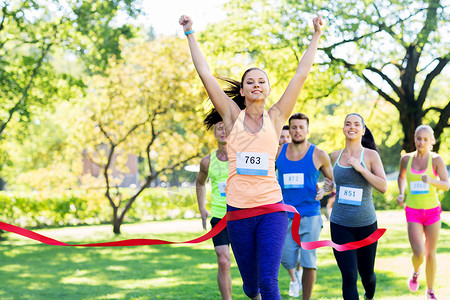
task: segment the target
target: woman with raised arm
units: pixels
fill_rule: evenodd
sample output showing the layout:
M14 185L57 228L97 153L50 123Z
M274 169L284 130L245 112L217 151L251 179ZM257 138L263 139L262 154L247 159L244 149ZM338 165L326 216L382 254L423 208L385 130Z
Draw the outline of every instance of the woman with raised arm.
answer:
M419 285L418 277L420 267L425 257L426 261L425 270L427 289L426 294L427 299L437 299L434 293L433 288L437 267L436 251L439 232L441 225L440 215L442 211L440 203L436 193L437 188L445 191L449 190L449 186L447 169L442 157L439 154L431 152L432 146L435 142L434 133L431 127L427 125L421 125L416 128L414 139L416 151L402 156L400 162L400 167L398 179L399 195L397 198L397 203L403 207L406 193L406 203L405 210L407 225L408 236L412 250L412 257L413 271L408 281L408 288L413 292L417 292Z
M364 239L377 230L377 220L372 195L372 189L374 188L382 193L386 193L387 185L385 173L377 148L370 130L366 127L363 117L355 112L346 116L343 129L345 137L345 148L331 153L331 160L333 165L333 172L336 185L336 197L330 217L330 227L332 241L338 244L343 244ZM373 299L376 285L376 276L374 272L374 266L377 246L377 242L359 249L340 252L334 249L334 255L341 272L343 299L348 300L355 300L359 299L357 287L358 271L365 290L364 299Z
M227 137L227 147L229 162L229 175L226 185L227 211L232 211L279 203L283 201L280 187L275 176L275 161L281 129L292 112L299 94L313 63L321 34L322 17L313 19L314 33L311 41L282 97L267 111L263 108L271 91L268 78L265 72L258 68L252 68L245 71L240 82L228 79L231 88L224 92L211 72L195 38L191 19L187 16L182 16L179 21L187 37L194 65L217 112L224 121ZM243 288L246 295L253 299L281 299L278 287L278 274L287 227L286 211L270 213L250 218L227 222L229 236L233 251L243 282Z

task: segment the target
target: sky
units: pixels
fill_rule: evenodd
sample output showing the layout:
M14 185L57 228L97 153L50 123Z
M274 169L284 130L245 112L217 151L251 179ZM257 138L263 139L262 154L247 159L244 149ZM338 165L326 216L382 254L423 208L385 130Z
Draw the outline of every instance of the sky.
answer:
M194 29L199 31L204 30L207 24L217 22L225 17L222 7L226 0L142 0L142 6L146 15L138 18L138 22L144 24L151 24L154 30L157 35L171 35L175 34L182 35L182 27L178 24L178 20L181 15L185 14L191 17L194 23L193 28Z

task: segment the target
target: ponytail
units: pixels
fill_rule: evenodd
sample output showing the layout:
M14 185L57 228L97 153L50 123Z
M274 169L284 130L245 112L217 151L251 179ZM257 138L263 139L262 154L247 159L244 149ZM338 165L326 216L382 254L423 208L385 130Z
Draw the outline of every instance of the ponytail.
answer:
M216 76L216 78L226 83L226 87L223 90L225 94L229 97L238 105L241 110L245 108L245 99L240 93L241 84L237 81L226 77ZM214 126L218 122L222 121L222 118L215 108L213 107L206 115L204 120L204 124L208 130Z
M365 126L365 133L362 138L361 143L363 147L371 149L376 151L379 152L378 148L377 147L373 136L371 132L367 126Z

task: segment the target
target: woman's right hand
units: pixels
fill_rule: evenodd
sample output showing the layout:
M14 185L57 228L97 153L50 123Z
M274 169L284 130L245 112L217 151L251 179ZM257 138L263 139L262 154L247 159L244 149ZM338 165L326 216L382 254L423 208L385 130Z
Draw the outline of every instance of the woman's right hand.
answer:
M397 198L397 200L396 198L398 204L403 207L404 203L404 195L400 194Z
M189 16L183 15L179 18L179 24L183 26L183 31L186 32L192 30L193 21L192 20Z

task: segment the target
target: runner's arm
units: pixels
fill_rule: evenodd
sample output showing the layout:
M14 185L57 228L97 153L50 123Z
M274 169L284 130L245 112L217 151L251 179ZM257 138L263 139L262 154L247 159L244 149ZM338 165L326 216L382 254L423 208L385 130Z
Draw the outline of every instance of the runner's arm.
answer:
M318 150L318 157L321 165L320 170L324 175L325 177L324 191L325 195L327 195L331 193L334 189L334 179L333 170L330 158L326 152L320 149L315 148Z
M319 42L320 37L322 33L321 28L322 23L322 18L319 16L313 19L314 33L310 43L306 51L300 61L294 75L283 94L278 102L273 105L269 111L269 114L274 123L277 130L283 126L293 110L301 90L313 64Z
M236 103L224 93L216 79L211 72L208 64L203 54L200 49L194 34L190 32L187 36L189 47L193 62L197 72L214 106L224 121L226 128L231 128L240 113L240 109ZM184 15L180 17L179 22L183 27L184 32L191 31L193 22L188 16Z
M437 155L433 160L433 165L435 165L434 169L436 170L439 178L439 180L431 178L427 175L424 175L422 178L423 181L432 185L439 189L446 191L448 191L450 186L448 179L448 175L445 163L440 155Z
M198 205L202 220L202 225L205 230L206 228L206 221L209 216L209 213L206 208L206 191L205 184L208 177L208 172L210 160L210 156L209 155L202 158L200 165L200 169L196 181L196 192Z
M397 180L399 190L399 194L397 198L396 199L397 203L401 206L403 206L405 198L404 195L406 188L407 183L406 176L406 171L407 163L409 158L407 155L403 155L400 160L399 173Z
M349 161L356 171L360 172L360 173L375 189L384 194L387 190L387 181L382 162L380 157L378 153L374 150L368 149L366 147L366 156L369 161L369 169L362 167L359 160L354 158L350 158Z

